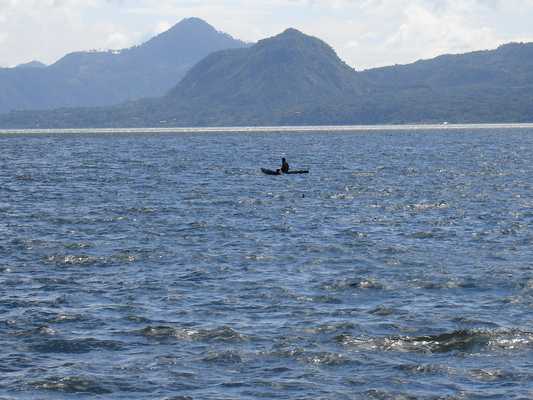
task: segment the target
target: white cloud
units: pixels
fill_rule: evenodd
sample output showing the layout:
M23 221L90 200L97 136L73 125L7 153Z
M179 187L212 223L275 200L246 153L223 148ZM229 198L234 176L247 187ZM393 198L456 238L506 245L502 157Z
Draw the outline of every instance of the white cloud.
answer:
M253 41L276 34L290 26L324 39L334 47L342 58L359 69L374 66L409 62L449 52L458 52L495 47L501 43L516 40L533 40L533 25L530 21L533 10L533 0L258 0L254 1L244 0L0 0L0 26L5 33L0 54L0 64L10 65L37 59L50 63L70 51L97 48L117 48L130 46L161 32L183 18L193 16L203 18L220 30L247 41Z
M114 32L110 34L109 34L107 38L105 48L110 49L121 49L129 47L133 44L130 40L128 36L126 34L119 32Z
M470 17L467 12L456 12L452 10L447 12L437 11L412 2L404 10L401 23L395 31L387 37L382 46L387 53L399 59L414 59L422 57L426 58L449 52L463 52L481 48L493 47L500 43L496 34L491 27L487 26L467 23Z
M524 21L518 29L516 25L517 13L513 7L519 5L529 10L529 15L533 15L533 2L529 0L510 0L506 2L495 0L369 0L357 2L346 0L341 0L331 3L321 0L316 0L311 2L322 11L321 23L314 28L320 36L327 39L349 63L359 69L375 66L411 62L421 58L428 58L444 53L456 53L496 47L502 43L525 37L533 41L533 25ZM503 10L508 14L505 19L507 23L501 23ZM495 25L494 20L500 20L500 26ZM514 25L516 33L509 28Z

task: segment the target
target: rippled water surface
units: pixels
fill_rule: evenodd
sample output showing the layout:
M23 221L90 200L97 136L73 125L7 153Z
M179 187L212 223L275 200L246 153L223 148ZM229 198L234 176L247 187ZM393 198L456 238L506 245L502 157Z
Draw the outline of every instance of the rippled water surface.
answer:
M533 131L526 129L464 131L322 133L122 134L0 135L0 399L453 399L533 399L533 195ZM311 174L300 176L264 176L259 167L276 168L282 155L296 168L310 168Z

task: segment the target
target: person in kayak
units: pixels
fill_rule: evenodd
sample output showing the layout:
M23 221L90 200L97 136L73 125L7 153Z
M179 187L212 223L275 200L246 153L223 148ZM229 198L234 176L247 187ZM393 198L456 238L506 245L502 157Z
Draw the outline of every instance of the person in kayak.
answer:
M281 171L282 173L286 173L289 172L289 168L290 168L288 163L287 162L285 158L282 158L282 162Z

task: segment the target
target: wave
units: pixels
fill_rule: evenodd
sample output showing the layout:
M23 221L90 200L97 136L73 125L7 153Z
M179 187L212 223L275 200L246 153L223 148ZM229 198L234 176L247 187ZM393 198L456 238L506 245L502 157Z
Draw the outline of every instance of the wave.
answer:
M432 203L420 202L422 203L409 204L403 207L408 211L415 212L422 212L430 210L439 209L445 209L449 208L449 206L446 202L442 201L434 203Z
M463 278L465 279L454 278L454 279L443 281L436 280L432 281L422 281L416 280L412 282L412 287L419 289L433 290L448 289L474 289L480 287L481 283L474 280L474 278Z
M75 279L71 278L68 279L59 277L37 277L33 279L35 282L43 285L54 286L66 286L77 285L77 283Z
M469 371L469 376L473 379L483 382L492 382L502 380L510 381L525 378L523 379L527 379L527 377L507 371L500 369L474 369Z
M53 323L57 323L76 322L85 321L87 318L80 314L73 314L59 313L54 316L54 317L49 321Z
M172 338L180 340L205 341L241 341L245 339L245 337L233 329L226 326L209 329L200 329L180 328L165 326L148 326L135 332L143 336L154 338Z
M446 374L450 374L453 370L449 367L444 365L432 364L400 364L397 368L401 371L411 374L439 375Z
M61 265L92 265L100 262L102 258L86 255L54 255L52 256L48 256L46 259L48 262Z
M469 329L436 335L422 336L403 336L372 338L364 337L356 337L349 335L340 335L335 338L342 345L362 351L386 351L428 353L446 353L450 352L471 353L477 353L485 349L510 351L524 348L533 347L533 333L516 330L493 330Z
M233 351L224 351L220 352L211 352L206 355L203 359L204 363L205 362L220 364L238 364L242 363L242 358L237 352Z
M318 326L314 327L305 328L303 331L308 334L329 334L341 331L349 331L355 329L356 325L350 322L338 322L336 323L322 324Z
M123 344L117 341L105 340L99 340L92 338L88 338L84 339L72 339L68 340L64 339L55 339L47 340L31 344L30 347L31 350L39 353L64 353L77 354L88 353L92 351L101 350L117 351L123 349Z
M46 262L62 266L103 266L101 267L117 264L132 263L138 260L139 256L138 254L134 254L127 252L121 252L108 256L93 256L85 254L69 254L53 255L45 257Z
M354 362L350 358L344 355L339 353L323 352L317 352L315 353L307 353L300 357L299 356L299 360L304 362L308 364L326 366L335 366L344 365Z
M67 393L82 393L98 395L111 394L113 391L94 379L83 377L74 376L72 377L52 377L45 380L32 383L31 386L37 389L44 390L57 391Z
M15 336L21 337L36 336L34 335L41 336L53 336L57 334L56 330L48 326L41 326L39 327L15 333Z
M164 398L163 400L193 400L193 398L189 396L183 396L179 395L177 396Z
M189 396L183 396L179 395L177 396L164 398L163 400L193 400L193 398Z
M375 289L379 290L385 288L383 284L372 278L354 279L349 278L343 279L324 285L324 289L328 290L337 291L347 290L354 289Z
M396 309L382 305L380 305L375 308L367 312L370 314L380 316L387 316L392 315L398 312Z
M165 326L148 326L136 332L140 334L140 335L151 338L172 338L181 339L185 340L188 339L192 340L193 336L197 334L196 330L177 328Z
M337 366L349 364L354 362L354 360L344 354L325 351L308 351L302 347L283 346L277 349L263 353L262 355L274 357L275 359L286 358L294 360L305 364L325 366Z

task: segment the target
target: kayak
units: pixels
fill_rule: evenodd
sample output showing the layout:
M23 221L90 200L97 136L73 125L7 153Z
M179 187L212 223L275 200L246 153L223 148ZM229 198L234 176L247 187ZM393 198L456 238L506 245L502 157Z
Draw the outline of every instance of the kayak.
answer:
M279 171L270 170L270 169L261 168L261 170L264 174L271 175L282 175L301 174L308 174L309 172L309 170L291 170L286 173L283 173Z

